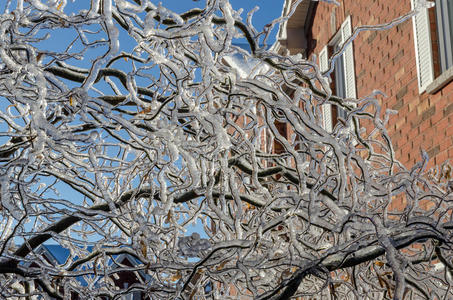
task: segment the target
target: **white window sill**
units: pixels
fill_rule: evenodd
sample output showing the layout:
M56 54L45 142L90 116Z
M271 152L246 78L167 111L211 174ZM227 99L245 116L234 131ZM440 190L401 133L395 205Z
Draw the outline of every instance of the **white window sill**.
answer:
M437 92L451 81L453 80L453 67L450 67L426 87L426 93L433 94Z

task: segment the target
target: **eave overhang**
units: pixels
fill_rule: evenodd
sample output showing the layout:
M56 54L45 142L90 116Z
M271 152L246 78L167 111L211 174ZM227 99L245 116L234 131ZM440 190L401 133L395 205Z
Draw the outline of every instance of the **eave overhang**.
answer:
M285 49L292 55L300 53L304 56L306 56L309 45L309 34L312 16L316 2L305 0L300 3L295 9L294 13L285 21L281 24L277 35L277 39L280 46L279 48L281 51ZM282 16L288 16L294 8L294 0L285 0L282 12Z

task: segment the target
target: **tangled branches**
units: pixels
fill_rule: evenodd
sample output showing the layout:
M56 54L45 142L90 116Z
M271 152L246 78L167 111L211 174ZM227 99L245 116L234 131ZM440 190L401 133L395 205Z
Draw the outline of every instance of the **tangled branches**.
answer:
M397 161L385 127L388 112L383 112L373 95L360 99L344 99L332 95L325 76L314 62L295 56L282 56L274 48L261 45L280 18L260 32L252 26L252 14L244 21L226 0L207 0L206 7L179 14L148 0L92 0L85 8L61 1L9 1L0 18L0 116L1 122L0 171L1 199L0 222L0 292L3 297L48 296L61 299L75 294L84 299L120 296L135 293L144 299L231 298L286 299L293 296L332 297L340 299L413 298L452 298L452 189L447 164L438 173L428 173L426 155L410 170ZM330 132L322 128L321 108L326 102L345 108L347 117ZM49 249L56 245L66 254L61 261ZM375 124L370 132L359 126L364 119ZM234 44L240 37L248 41L248 50ZM126 285L121 282L123 274L135 279Z

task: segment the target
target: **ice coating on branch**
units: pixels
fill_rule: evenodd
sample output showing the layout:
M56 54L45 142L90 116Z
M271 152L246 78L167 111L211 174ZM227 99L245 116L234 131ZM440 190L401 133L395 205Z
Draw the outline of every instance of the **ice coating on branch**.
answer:
M19 220L23 215L23 214L20 209L16 203L16 199L14 199L12 194L9 189L9 181L7 175L3 175L5 176L0 177L0 186L1 196L1 204L4 210L5 209L14 219Z
M198 257L202 255L202 251L210 250L211 246L210 242L206 239L200 238L200 235L197 233L193 233L189 236L187 236L179 238L178 243L178 247L181 254L181 255L189 257Z
M284 56L277 46L264 47L271 28L288 19L303 1L289 1L288 13L263 28L256 28L250 12L246 19L225 0L192 3L200 7L179 14L165 6L166 2L121 0L76 2L34 0L13 2L0 17L0 194L0 282L3 297L69 298L72 292L82 299L130 297L133 291L154 299L201 299L233 295L246 298L289 298L285 291L294 291L294 297L351 299L374 299L392 297L394 290L405 291L414 298L425 297L410 284L402 283L401 274L439 299L452 297L443 269L433 264L451 256L452 168L447 164L431 171L428 152L422 151L418 163L406 167L398 161L386 127L394 121L394 111L382 109L378 90L360 99L343 99L332 94L330 78L334 65L322 73L313 56L309 61L301 55ZM346 115L329 131L323 127L323 106L341 107ZM349 43L365 30L384 30L407 21L416 12L410 12L384 25L362 26L354 30ZM46 251L48 245L62 247L62 258ZM127 288L116 283L125 275L133 281ZM32 282L29 293L21 288L26 281Z
M126 10L130 11L134 13L139 13L144 11L146 6L147 7L150 3L147 1L141 1L140 5L137 5L126 0L115 0L115 3L118 9L122 10Z
M156 11L154 10L150 10L146 15L144 22L145 22L144 33L145 35L149 35L152 34L153 31L155 26L155 22L154 18L156 15Z

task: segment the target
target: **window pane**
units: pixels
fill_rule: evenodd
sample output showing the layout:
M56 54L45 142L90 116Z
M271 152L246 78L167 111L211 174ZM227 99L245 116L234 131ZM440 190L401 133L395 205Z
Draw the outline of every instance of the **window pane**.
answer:
M453 5L453 1L443 0L436 0L436 13L437 31L439 43L439 50L441 69L442 72L453 66Z
M337 118L343 118L341 119L346 120L347 116L346 110L340 107L337 107Z
M449 63L447 67L447 69L453 66L453 20L453 1L449 0L451 1L447 1L448 11L448 20L449 34L447 38L448 38L449 46L449 56L450 58Z
M344 54L335 61L335 94L338 96L343 98L346 97L346 86L344 68ZM346 111L340 107L337 106L337 118L339 117L345 119L346 117ZM335 51L339 50L339 44L335 45Z
M335 85L336 95L340 97L344 97L346 96L345 89L345 84L344 63L344 53L342 56L336 59L335 64ZM335 47L335 51L337 51L340 45L336 45Z

